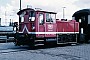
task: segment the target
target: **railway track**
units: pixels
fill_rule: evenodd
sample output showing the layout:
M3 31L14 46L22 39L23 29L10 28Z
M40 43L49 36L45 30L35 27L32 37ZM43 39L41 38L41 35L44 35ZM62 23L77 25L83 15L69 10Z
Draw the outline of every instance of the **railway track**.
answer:
M0 49L0 54L7 53L16 52L27 51L29 50L26 49L2 49L1 51Z
M21 52L21 51L27 51L30 50L29 47L25 46L24 47L20 47L20 46L19 47L18 46L14 46L14 45L10 47L7 47L7 48L0 48L0 54L2 54L2 53ZM8 43L7 43L8 44ZM9 46L9 45L8 46ZM3 47L4 47L4 46Z
M38 49L42 49L43 48L38 48L37 50L37 46L36 48L32 49L29 47L20 47L18 48L12 48L4 49L0 49L0 54L6 53L19 52L26 51L32 53L36 53L36 51L38 51L42 52L42 51Z
M15 52L26 51L30 49L26 46L15 46L13 42L8 42L10 43L0 43L0 55L2 53L6 53Z
M0 39L0 43L5 43L10 42L14 42L14 39Z

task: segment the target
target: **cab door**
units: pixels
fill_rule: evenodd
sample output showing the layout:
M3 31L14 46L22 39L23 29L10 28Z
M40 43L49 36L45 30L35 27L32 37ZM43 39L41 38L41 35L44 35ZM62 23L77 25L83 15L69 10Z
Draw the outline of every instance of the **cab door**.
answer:
M38 12L38 28L37 37L41 37L40 38L42 37L43 39L45 30L44 25L44 21L45 21L44 17L44 13L42 12Z
M45 20L45 37L56 37L56 29L57 27L56 22L56 14L46 13L45 16L46 20L45 18L46 22Z

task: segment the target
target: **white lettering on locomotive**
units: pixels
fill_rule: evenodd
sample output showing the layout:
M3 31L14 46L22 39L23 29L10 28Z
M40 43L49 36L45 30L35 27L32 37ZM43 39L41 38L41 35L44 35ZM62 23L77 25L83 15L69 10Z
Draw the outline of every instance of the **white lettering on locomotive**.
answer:
M48 25L48 29L53 29L53 25Z

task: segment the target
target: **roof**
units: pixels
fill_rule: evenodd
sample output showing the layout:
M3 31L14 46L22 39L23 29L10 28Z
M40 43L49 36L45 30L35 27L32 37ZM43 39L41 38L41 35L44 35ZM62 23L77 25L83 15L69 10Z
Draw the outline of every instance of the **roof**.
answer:
M76 11L73 15L73 17L79 14L86 13L89 15L90 15L90 9L81 9L83 10Z
M27 9L20 10L17 14L19 15L23 12L27 10L36 11L34 9L30 8L25 8Z
M36 11L34 9L30 8L25 8L27 9L20 10L17 14L19 15L23 12L27 10L34 11ZM50 13L57 14L54 12L42 11L38 10L35 12L41 12Z
M47 13L58 14L56 12L52 12L44 11L38 11L40 10L36 11L37 12L42 12Z

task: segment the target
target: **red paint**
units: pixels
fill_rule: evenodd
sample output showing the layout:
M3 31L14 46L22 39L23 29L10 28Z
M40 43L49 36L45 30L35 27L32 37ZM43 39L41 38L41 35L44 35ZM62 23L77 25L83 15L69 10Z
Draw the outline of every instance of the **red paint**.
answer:
M45 32L56 32L56 27L57 29L56 23L46 23L45 26ZM45 34L45 37L56 37L56 34Z
M24 16L24 22L19 23L20 26L19 31L20 32L26 33L31 32L39 32L37 33L42 32L47 32L45 33L52 32L79 32L79 22L77 22L74 20L66 21L62 21L58 19L57 18L56 23L50 22L46 22L46 15L44 14L48 13L52 14L50 13L55 14L57 14L53 12L39 11L34 11L35 13L35 21L31 22L30 20L29 22L29 12L32 10L24 10L28 13L25 15ZM40 38L43 37L41 38L48 37L56 37L56 34L47 34L41 33L43 34L36 34L37 39L39 36ZM43 14L43 19L44 23L40 25L39 22L39 14L43 13L41 14ZM35 29L32 29L32 28L34 24ZM24 12L24 11L23 10L23 12ZM21 12L20 11L20 13L21 13Z
M66 21L61 21L60 20L56 21L57 23L57 28L58 32L79 32L79 23L74 20Z

